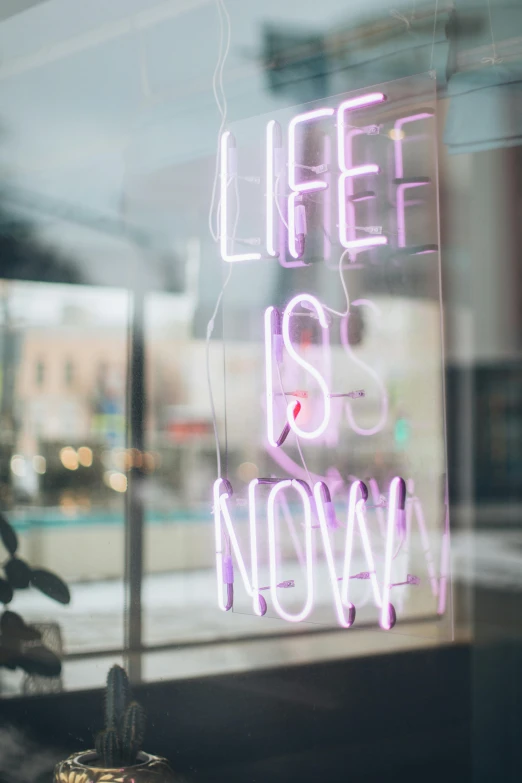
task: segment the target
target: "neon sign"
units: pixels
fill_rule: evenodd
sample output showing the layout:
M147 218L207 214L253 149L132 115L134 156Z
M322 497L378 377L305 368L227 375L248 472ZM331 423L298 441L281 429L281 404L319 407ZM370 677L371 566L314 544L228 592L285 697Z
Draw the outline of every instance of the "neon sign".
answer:
M260 314L263 335L262 410L264 448L278 473L250 480L243 504L247 506L247 527L230 480L222 474L213 485L213 509L218 608L229 612L240 595L247 598L253 614L261 618L270 613L290 623L307 622L314 614L320 591L338 625L348 629L356 622L362 583L366 583L374 618L383 630L393 629L405 602L405 591L428 588L437 614L446 612L449 562L449 523L445 501L442 529L430 517L437 506L432 497L424 503L415 493L416 464L397 465L388 471L386 492L382 495L375 474L363 480L336 461L335 448L374 442L380 453L392 430L390 418L397 413L397 394L388 387L396 367L384 374L355 349L349 329L356 315L377 324L381 337L389 332L389 317L376 300L360 295L361 283L352 302L346 277L360 270L382 270L387 263L400 267L401 259L434 254L439 250L431 226L437 227L436 201L429 195L436 183L433 166L426 171L412 171L426 156L410 153L412 140L430 143L433 139L434 111L394 85L331 101L309 110L261 120L255 128L262 145L257 154L245 148L235 131L225 130L220 141L219 247L222 261L281 265L297 281L283 303L270 303ZM324 292L308 292L300 277L304 267L321 261L326 274L338 272L345 303L341 309L332 309ZM328 469L310 471L308 454L332 452ZM240 157L258 171L240 173ZM421 554L408 573L417 539ZM406 200L411 188L423 194L415 201ZM339 264L329 263L337 249ZM259 246L257 251L245 250L244 245ZM247 228L238 238L238 223ZM372 399L371 415L364 401ZM250 188L246 203L242 187Z

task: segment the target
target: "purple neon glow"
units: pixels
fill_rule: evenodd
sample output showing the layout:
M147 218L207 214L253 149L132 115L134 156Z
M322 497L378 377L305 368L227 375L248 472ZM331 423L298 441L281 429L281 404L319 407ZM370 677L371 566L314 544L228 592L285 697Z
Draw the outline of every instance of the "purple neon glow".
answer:
M377 607L381 607L381 596L376 571L375 564L365 518L364 506L368 496L367 488L362 481L357 480L350 486L348 509L345 548L342 589L342 602L344 606L350 606L349 596L350 582L350 574L355 528L355 521L357 520L369 573L375 603Z
M354 167L345 171L344 174L345 177L354 177L380 173L380 167L376 164L367 164Z
M232 552L235 558L243 583L246 593L252 598L254 611L259 617L266 612L266 604L258 589L258 579L257 536L255 514L255 499L249 489L249 501L254 500L253 511L250 516L251 554L252 584L249 578L247 568L243 557L228 508L227 503L231 493L227 489L228 482L220 478L215 481L213 494L214 506L215 542L218 606L224 611L228 611L231 607L225 597L224 587L233 583ZM230 545L230 552L226 544L227 537ZM256 590L251 586L256 583ZM224 486L225 492L221 491ZM224 520L224 530L222 524Z
M337 621L341 627L349 628L355 620L355 607L349 597L351 579L366 579L370 581L374 602L380 610L379 624L387 631L395 624L395 610L390 602L391 588L401 585L419 585L419 577L408 574L406 580L392 582L392 565L394 558L394 541L401 528L411 529L412 498L406 499L406 484L402 478L396 477L390 483L382 592L377 576L375 561L365 516L368 491L364 483L357 478L351 485L348 498L348 513L342 576L337 577L334 550L332 543L331 497L327 484L321 480L314 484L313 497L307 481L292 479L253 479L248 488L251 575L250 579L233 525L227 503L233 492L228 480L218 479L214 484L214 502L216 567L219 607L226 612L232 606L234 571L232 556L237 564L246 593L252 598L255 615L262 616L267 612L266 602L260 592L268 588L259 586L256 489L262 484L272 485L267 504L268 538L270 577L270 592L274 607L281 618L290 622L301 622L311 613L314 600L314 564L315 550L312 519L313 508L316 509ZM301 611L294 614L283 609L277 595L277 587L290 586L293 580L280 581L277 571L280 554L278 550L276 503L279 499L298 559L306 575L306 602ZM304 553L299 541L285 495L288 488L294 488L303 502L305 541ZM356 521L358 526L368 570L353 575L351 567ZM444 533L438 612L443 613L445 609L448 548L449 534Z
M299 356L292 344L290 333L290 320L293 310L300 304L306 302L316 311L319 322L323 330L328 330L328 324L324 310L317 298L308 294L299 294L292 299L286 307L283 315L282 330L285 347L288 353L294 360L298 364L316 380L323 394L324 413L321 424L313 431L302 430L297 424L293 417L294 403L290 402L287 408L287 421L297 436L305 439L312 440L323 434L329 423L331 410L331 405L328 387L321 373Z
M398 119L394 125L394 131L395 171L395 178L402 179L404 175L402 147L402 129L404 125L412 122L431 118L434 116L434 112L422 112L413 115Z
M351 111L377 105L386 101L386 96L382 93L370 93L343 101L339 106L337 110L337 130L338 152L338 160L341 171L344 171L351 166L351 162L347 163L345 156L345 114ZM362 129L355 129L362 133Z
M332 178L331 167L331 140L329 136L325 134L323 148L323 156L324 162L327 167L327 171L325 175L325 180L327 185L323 197L323 253L325 262L329 260L331 253L331 182Z
M385 101L387 97L382 93L370 93L350 99L341 103L337 111L337 136L338 160L341 173L338 182L339 234L341 244L347 249L357 250L387 244L387 237L381 235L357 239L355 230L356 218L354 203L350 201L350 197L354 195L353 186L354 178L380 172L377 164L367 164L354 167L352 157L352 143L354 135L360 135L363 131L358 128L352 128L349 132L345 133L346 126L350 124L345 122L345 115L351 111L377 105Z
M448 585L448 581L450 572L450 538L449 515L449 510L447 492L446 486L445 510L444 531L442 538L441 560L440 569L439 598L437 611L439 615L444 615L446 608Z
M297 163L296 140L296 127L300 124L306 123L334 115L334 109L328 108L323 108L297 115L290 121L288 129L288 182L291 192L288 198L288 243L289 251L294 259L299 259L303 254L303 249L299 243L304 243L304 235L299 240L296 215L296 197L300 194L323 190L327 188L327 183L323 180L310 180L298 182L296 174ZM299 205L304 210L304 205Z
M406 247L405 211L406 206L405 197L405 192L410 189L427 185L428 182L408 182L397 185L396 195L396 209L397 231L398 238L397 241L398 247ZM424 253L419 253L419 255L434 251L424 251Z
M380 621L381 627L385 630L389 630L392 626L390 619L393 610L390 603L391 579L391 570L394 553L393 551L394 539L397 529L398 516L405 513L406 489L404 480L398 476L391 480L389 495L387 527L383 588Z
M438 597L439 587L428 534L422 504L417 496L412 499L413 508L419 529L423 551L433 596Z
M276 442L277 447L281 447L290 433L290 426L287 422L284 426L282 431ZM301 409L301 404L295 401L293 409L293 417L295 421Z
M380 532L383 537L385 534L385 517L383 508L380 502L381 500L381 493L376 479L371 477L368 481L377 517Z
M318 514L323 546L335 608L338 623L341 627L348 628L352 625L355 619L355 607L350 601L343 605L342 593L339 588L338 579L336 572L333 552L328 530L327 513L325 508L323 495L327 486L321 483L317 483L314 488L314 493L315 503ZM347 613L345 610L346 605Z
M322 108L297 115L290 120L288 131L288 180L291 190L297 192L309 192L326 188L326 183L321 180L297 182L296 175L296 163L298 162L296 158L296 129L297 125L310 122L334 115L334 109L330 108Z
M224 560L227 559L227 570L228 572L230 562L228 559L230 556L224 543L221 522L221 510L220 503L221 487L225 484L223 479L218 479L214 482L213 493L213 501L215 546L218 606L223 611L228 611L231 607L230 601L225 596L225 585L230 585L230 575L227 573L227 582L225 582L225 567ZM229 493L225 493L228 498Z
M374 380L379 389L381 401L381 410L379 418L376 424L372 427L365 428L361 427L357 424L353 415L351 402L347 399L346 406L346 412L348 421L350 426L353 431L360 435L372 436L382 430L387 421L389 404L387 390L382 380L376 371L357 357L350 346L348 336L348 320L349 316L345 316L341 321L340 328L341 341L344 349L354 363L366 370ZM352 307L359 306L366 306L380 316L380 311L377 305L369 300L365 299L359 299L352 302Z
M394 125L394 137L395 179L404 179L403 148L403 136L402 129L404 125L413 122L430 118L434 116L434 112L421 112L410 116L398 119ZM428 183L414 183L410 184L404 183L397 186L396 205L396 213L398 240L398 247L406 247L405 226L405 198L404 194L407 189Z
M259 616L266 614L267 608L266 601L260 594L258 567L257 532L256 507L255 491L260 481L256 478L251 481L248 488L249 508L250 545L251 561L251 569L252 581L251 586L253 601L254 612Z
M280 126L274 119L268 122L266 130L266 248L269 255L275 257L278 253L275 242L274 227L275 227L274 214L275 207L274 198L276 181L275 162L275 140L280 134Z
M270 593L273 606L281 618L289 622L301 622L308 617L313 607L314 593L313 564L313 539L310 497L300 481L294 480L284 480L275 485L269 494L267 508L270 579ZM306 591L307 595L305 604L302 610L295 614L289 613L281 606L277 592L277 585L278 581L277 570L275 503L277 495L290 487L296 490L302 501L304 510Z
M272 358L273 330L272 321L275 308L271 306L266 309L264 317L265 337L265 375L267 436L270 446L277 447L277 442L274 430L274 403L273 380L273 356Z
M293 258L297 260L303 257L305 237L307 232L306 221L306 209L303 203L301 194L297 192L292 192L288 198L288 245L289 251Z
M228 130L222 134L220 147L221 151L220 160L221 164L220 179L220 247L222 259L227 262L233 262L259 260L261 257L261 253L245 253L233 255L228 252L228 197L229 177L231 176L229 172L229 146L230 140L234 138Z

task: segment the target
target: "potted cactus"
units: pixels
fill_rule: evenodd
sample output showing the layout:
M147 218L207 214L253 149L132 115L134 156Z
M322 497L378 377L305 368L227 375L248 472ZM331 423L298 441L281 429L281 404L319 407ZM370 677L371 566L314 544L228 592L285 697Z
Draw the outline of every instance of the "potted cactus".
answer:
M130 688L127 674L122 667L115 665L108 672L105 709L105 728L95 736L95 750L74 754L56 766L54 777L55 783L174 783L175 777L168 763L165 759L145 753L141 748L145 727L145 716L141 706L131 699Z

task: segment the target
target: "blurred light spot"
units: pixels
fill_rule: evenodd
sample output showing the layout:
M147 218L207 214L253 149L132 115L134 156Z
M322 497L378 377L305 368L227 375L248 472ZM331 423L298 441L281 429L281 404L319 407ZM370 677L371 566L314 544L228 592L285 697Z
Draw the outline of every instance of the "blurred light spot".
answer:
M93 452L89 447L83 446L78 449L78 457L80 465L84 467L91 467L93 462Z
M128 451L131 456L131 465L134 467L141 467L143 460L143 456L138 449L133 448Z
M76 451L71 447L65 447L60 450L60 459L64 467L69 470L76 470L78 467L78 455Z
M89 511L91 508L91 502L89 496L79 495L76 499L78 507L83 511Z
M127 489L127 477L122 473L116 472L112 472L109 479L109 484L112 489L118 492L125 492Z
M101 460L103 465L106 469L110 469L110 468L112 464L112 455L110 451L104 450L101 455Z
M26 469L25 460L23 456L19 455L14 455L11 457L10 464L11 470L16 476L21 477L26 476Z
M405 138L405 133L404 131L400 129L392 128L388 133L389 138L393 140L394 141L399 141Z
M46 473L46 458L40 455L34 455L32 461L33 467L36 473L42 475Z
M61 494L59 501L60 508L63 514L68 517L73 517L77 515L78 507L73 494L66 491Z
M254 463L248 462L244 462L238 466L237 471L237 475L239 479L245 483L249 483L253 479L258 477L259 473L258 467Z
M143 457L143 467L145 471L150 473L155 470L155 462L154 455L149 452L144 452Z
M116 448L111 451L111 466L115 468L120 471L126 470L127 466L127 457L126 450L122 448Z

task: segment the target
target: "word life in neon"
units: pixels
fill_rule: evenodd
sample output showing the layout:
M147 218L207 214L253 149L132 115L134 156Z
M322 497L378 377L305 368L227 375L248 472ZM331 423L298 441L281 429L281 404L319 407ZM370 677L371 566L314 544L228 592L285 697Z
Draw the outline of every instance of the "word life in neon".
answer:
M323 107L295 115L288 124L285 155L283 130L277 120L272 119L267 123L265 133L265 160L264 233L265 257L279 258L285 267L293 264L283 261L284 250L280 241L280 230L284 221L279 202L279 195L286 203L287 225L286 248L296 263L303 257L307 232L307 213L306 196L322 192L324 201L325 241L325 258L329 255L331 230L329 212L331 202L332 170L333 165L328 134L324 135L323 148L324 162L309 166L301 157L303 135L317 124L320 132L328 122L336 124L337 187L338 237L340 245L353 253L390 243L389 237L380 233L362 237L357 235L356 207L359 203L375 198L375 192L367 189L356 191L354 186L359 179L371 180L382 173L375 162L354 160L353 141L355 137L368 131L351 123L352 114L374 108L386 102L386 95L381 92L371 92L341 101L337 108ZM236 140L231 131L224 131L220 141L220 245L222 259L227 262L255 261L264 257L261 252L233 252L235 237L234 219L231 208L231 192L237 200L238 170L238 150ZM397 235L396 244L399 249L406 247L405 194L407 190L431 184L428 177L406 178L404 174L403 151L404 125L433 117L433 111L426 109L396 120L392 131L394 160L394 180ZM412 250L415 254L434 252L437 245L426 245ZM260 239L249 243L262 243Z

